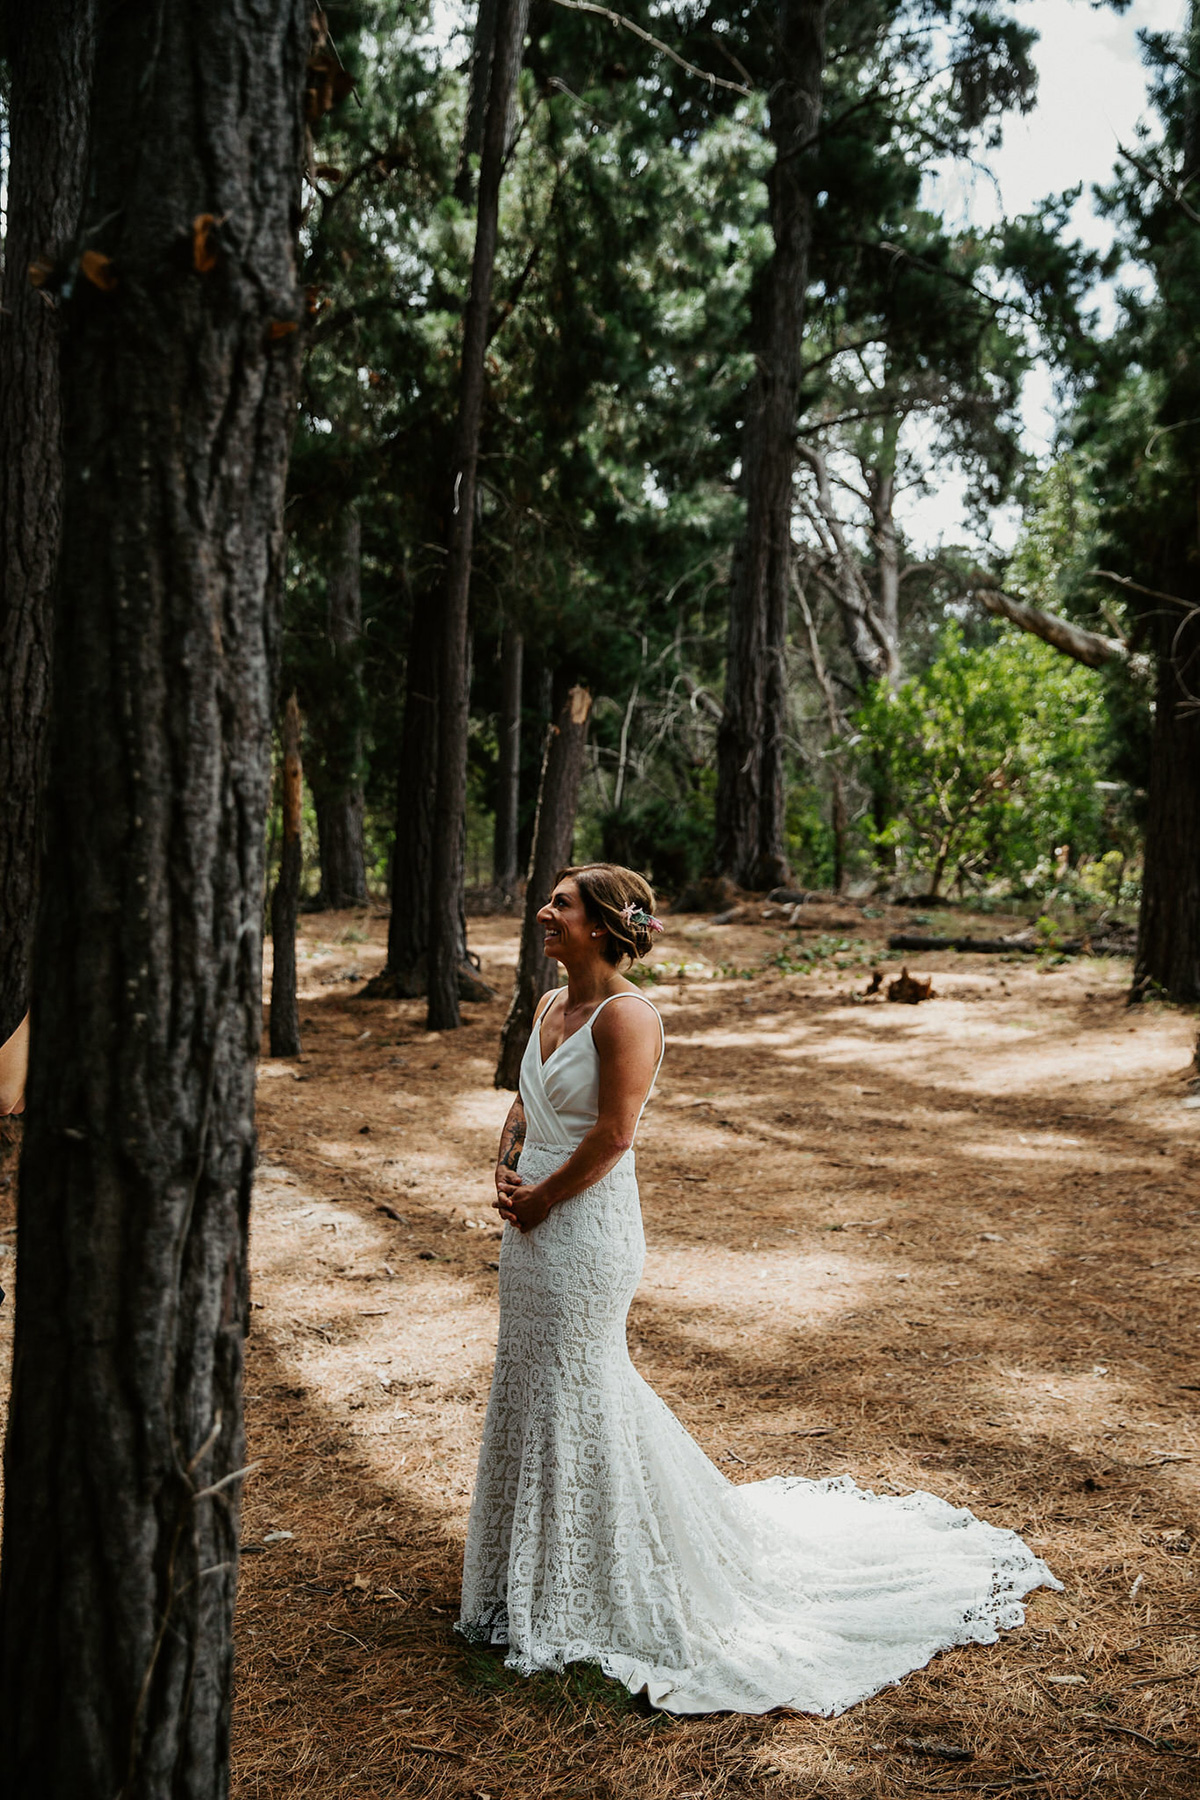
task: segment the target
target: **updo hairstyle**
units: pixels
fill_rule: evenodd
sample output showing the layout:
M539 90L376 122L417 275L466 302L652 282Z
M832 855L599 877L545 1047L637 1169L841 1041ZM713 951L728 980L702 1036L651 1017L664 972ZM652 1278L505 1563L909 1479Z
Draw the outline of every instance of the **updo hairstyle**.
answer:
M558 873L555 882L571 879L575 882L587 915L594 923L604 928L607 936L603 951L606 960L615 966L627 958L631 963L644 957L650 949L654 935L648 927L631 925L620 915L630 905L652 915L655 907L655 895L648 882L637 872L617 864L593 863L563 868Z

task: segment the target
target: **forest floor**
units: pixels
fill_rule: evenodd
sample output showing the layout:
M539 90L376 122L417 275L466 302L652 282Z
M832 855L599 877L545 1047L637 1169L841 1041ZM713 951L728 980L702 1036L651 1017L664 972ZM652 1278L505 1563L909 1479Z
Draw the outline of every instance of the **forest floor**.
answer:
M1200 1794L1200 1442L1195 1318L1200 1272L1200 1110L1187 1106L1195 1018L1163 1005L1125 1009L1128 962L936 954L907 959L937 990L918 1008L862 997L888 931L914 928L909 910L810 907L797 931L747 912L731 926L675 917L653 959L669 1048L637 1150L650 1253L629 1326L634 1362L733 1481L846 1473L878 1492L926 1488L1023 1534L1066 1584L1030 1597L1027 1625L991 1647L955 1650L839 1719L659 1716L587 1667L526 1682L454 1636L461 1551L494 1342L499 1235L490 1206L495 1137L510 1100L491 1079L517 949L515 920L473 919L470 939L499 998L465 1010L460 1033L426 1034L421 1003L362 1000L361 981L383 963L384 919L331 913L303 921L300 1062L263 1060L247 1416L255 1473L246 1484L238 1640L234 1799L673 1800L962 1793L1159 1800ZM1023 921L958 915L953 930L992 936Z

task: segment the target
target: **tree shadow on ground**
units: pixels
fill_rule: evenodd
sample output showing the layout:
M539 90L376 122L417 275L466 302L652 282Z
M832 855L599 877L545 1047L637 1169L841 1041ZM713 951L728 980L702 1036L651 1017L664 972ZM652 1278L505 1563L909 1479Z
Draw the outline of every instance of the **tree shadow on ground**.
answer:
M973 1790L1047 1795L1182 1796L1195 1792L1193 1583L1194 1467L1188 1388L1186 1291L1173 1273L1193 1251L1192 1151L1161 1156L1163 1129L1145 1110L1146 1078L1098 1098L1090 1068L1114 1039L1116 1009L1060 1000L1038 1012L1037 1065L1006 1086L990 1079L1012 1041L962 1054L933 1014L863 1028L841 996L789 998L775 987L741 1014L726 994L659 995L674 1044L639 1156L651 1257L630 1321L635 1362L732 1479L846 1472L875 1489L926 1487L1027 1534L1068 1586L1033 1598L1029 1626L989 1649L953 1652L842 1718L663 1720L588 1669L526 1683L454 1637L462 1532L494 1332L496 1241L485 1226L496 1109L510 1098L489 1094L497 1005L453 1041L421 1032L419 1006L310 999L311 1058L289 1104L284 1077L264 1089L263 1136L272 1165L256 1214L260 1293L249 1375L251 1451L266 1465L248 1486L246 1541L294 1531L246 1557L239 1619L238 1794L491 1796L491 1800L687 1800L712 1795L861 1796ZM973 1753L969 1768L911 1746L946 1739ZM301 1131L314 1087L328 1104Z

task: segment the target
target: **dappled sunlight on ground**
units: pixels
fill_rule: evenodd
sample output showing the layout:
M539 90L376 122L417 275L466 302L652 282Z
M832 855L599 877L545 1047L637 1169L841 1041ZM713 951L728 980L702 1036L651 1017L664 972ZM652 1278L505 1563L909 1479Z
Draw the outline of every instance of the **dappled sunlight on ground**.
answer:
M687 962L725 977L680 978L678 941L657 954L669 1053L637 1149L648 1238L647 1271L629 1320L633 1359L732 1480L847 1473L876 1490L926 1488L1022 1531L1067 1582L1065 1594L1036 1594L1027 1627L991 1649L951 1653L841 1720L656 1719L590 1671L526 1684L452 1638L461 1546L494 1345L499 1231L490 1205L493 1146L510 1098L489 1085L516 946L512 920L476 921L471 932L498 1000L465 1010L462 1033L425 1034L420 1003L362 1002L349 978L380 966L384 921L376 919L340 985L340 946L304 961L302 1062L264 1065L258 1104L267 1159L256 1210L250 1443L264 1465L247 1492L238 1793L560 1800L891 1795L971 1789L1059 1796L1185 1796L1195 1791L1197 1469L1195 1320L1200 1115L1182 1107L1194 1021L1168 1008L1124 1009L1121 963L923 959L941 997L913 1010L862 997L866 976L823 966L793 976L768 965L778 931L686 921ZM944 1767L910 1745L948 1737L974 1760ZM336 945L342 919L306 920L305 936Z
M490 1084L517 946L514 920L474 920L470 936L498 998L466 1009L461 1033L426 1034L421 1002L363 1001L362 984L382 963L385 920L344 913L305 918L300 962L303 1057L262 1062L258 1096L262 1159L252 1226L253 1307L247 1383L249 1456L239 1619L235 1800L382 1800L801 1800L983 1791L1064 1800L1191 1800L1200 1790L1200 1598L1199 1111L1185 1107L1195 1018L1165 1006L1124 1007L1124 964L942 956L909 960L940 996L914 1009L864 997L865 969L780 970L776 926L675 920L655 957L669 1051L637 1146L649 1251L628 1334L635 1362L731 1480L846 1473L875 1490L927 1489L1021 1531L1062 1577L1066 1591L1032 1596L1027 1626L993 1647L952 1652L839 1720L656 1717L590 1670L526 1683L454 1638L462 1542L495 1341L499 1226L491 1206L494 1145L511 1097ZM0 1186L0 1253L11 1247L11 1190ZM918 1746L933 1739L971 1753L948 1763ZM10 1172L20 1127L9 1123L0 1185ZM0 1357L8 1355L12 1308L0 1306ZM885 916L857 935L876 948L890 925ZM724 975L677 978L685 963Z

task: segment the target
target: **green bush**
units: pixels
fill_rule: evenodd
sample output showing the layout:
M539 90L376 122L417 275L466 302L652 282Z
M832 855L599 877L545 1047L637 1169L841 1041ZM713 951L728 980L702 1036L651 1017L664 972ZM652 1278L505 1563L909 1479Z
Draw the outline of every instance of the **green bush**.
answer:
M957 624L944 630L937 655L926 670L893 692L877 686L856 717L862 763L878 758L887 771L889 791L897 797L895 813L873 837L877 843L897 846L908 870L920 870L932 894L949 881L980 883L1002 877L1033 887L1055 880L1055 850L1068 845L1071 859L1101 855L1110 847L1103 792L1095 784L1104 771L1106 720L1099 677L1028 634L1005 628L991 644L968 648Z

